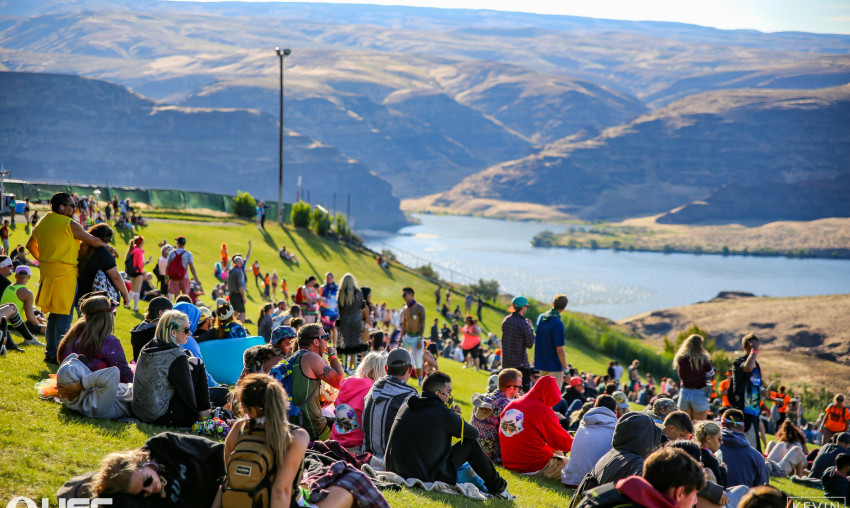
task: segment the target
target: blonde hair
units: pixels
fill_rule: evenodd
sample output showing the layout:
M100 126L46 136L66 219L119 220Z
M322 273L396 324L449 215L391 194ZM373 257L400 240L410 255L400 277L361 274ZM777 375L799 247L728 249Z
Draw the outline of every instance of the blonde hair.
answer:
M189 317L184 313L177 310L168 310L163 313L158 322L155 333L155 337L161 342L171 344L178 344L175 337L171 335L171 331L176 331L180 329L182 323L186 323L186 326L189 326Z
M91 492L98 497L108 496L112 494L125 493L129 489L133 473L147 463L151 462L149 452L139 449L127 451L115 452L108 455L102 460L100 468L92 477Z
M68 342L79 339L77 351L88 356L92 356L100 351L107 337L114 332L114 319L111 309L112 302L105 296L92 296L81 301L80 308L83 316L77 320L61 340L58 350L62 355Z
M339 291L338 302L338 306L347 306L354 303L356 293L358 288L357 287L356 282L352 274L346 273L343 277Z
M708 437L720 434L721 428L717 423L707 420L697 421L694 430L694 437L699 444L704 444Z
M254 373L247 375L238 382L234 392L235 397L240 401L243 410L249 407L257 409L265 419L263 427L265 431L267 444L274 454L278 467L282 467L285 462L286 453L292 441L292 436L287 418L287 395L281 384L267 374Z
M707 351L703 347L703 338L699 335L693 334L685 339L676 354L673 361L673 366L677 367L680 359L688 358L691 366L694 371L699 371L703 366L705 362L709 360Z
M376 352L370 352L362 359L356 370L355 376L361 378L366 378L370 379L374 382L384 376L386 363L387 360L386 355Z

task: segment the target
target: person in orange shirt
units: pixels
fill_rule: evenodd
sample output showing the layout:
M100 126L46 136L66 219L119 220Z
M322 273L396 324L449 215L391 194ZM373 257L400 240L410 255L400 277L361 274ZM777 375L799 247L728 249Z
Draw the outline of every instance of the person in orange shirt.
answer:
M786 388L784 385L780 385L778 391L771 391L770 396L778 410L779 416L777 423L777 428L784 420L786 416L786 410L787 404L790 400L790 398L786 393Z
M833 403L829 404L825 411L825 417L822 426L823 444L828 443L832 436L834 434L846 431L850 422L850 411L844 404L844 396L841 394L836 394L833 399Z
M230 258L228 254L227 247L227 243L221 243L221 262L223 270L228 270L229 266L229 260Z
M726 378L719 383L719 391L721 396L722 402L722 406L725 408L731 407L731 404L728 398L728 394L727 393L730 385L730 381L733 373L732 370L728 370L725 374Z

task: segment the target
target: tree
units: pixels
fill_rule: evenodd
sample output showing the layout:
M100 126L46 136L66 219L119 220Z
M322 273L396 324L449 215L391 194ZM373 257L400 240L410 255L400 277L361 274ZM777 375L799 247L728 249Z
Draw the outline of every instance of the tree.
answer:
M429 262L428 264L422 265L414 269L417 272L428 279L432 279L436 280L440 277Z
M334 227L334 231L342 237L347 238L351 236L351 230L348 224L346 215L340 212L336 214L336 215L333 221Z
M325 209L320 206L316 206L312 211L310 222L311 228L320 236L325 236L330 229L331 223L330 215Z
M489 280L479 279L479 281L468 286L468 289L474 294L478 294L485 300L494 300L498 297L499 291L499 282L495 280Z
M241 217L251 218L255 216L257 203L254 197L247 192L237 191L237 195L234 199L234 212Z
M300 200L293 204L291 212L291 222L296 227L305 228L309 226L310 222L311 209L310 205L302 200Z

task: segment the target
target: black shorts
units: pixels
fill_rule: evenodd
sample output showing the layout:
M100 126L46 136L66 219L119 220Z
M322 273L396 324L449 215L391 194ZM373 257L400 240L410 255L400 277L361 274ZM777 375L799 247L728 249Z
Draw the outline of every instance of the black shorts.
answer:
M230 296L230 303L233 308L235 312L245 314L245 303L240 293L232 293Z
M474 358L480 357L479 356L480 348L480 344L478 344L473 347L469 349L463 349L465 359L468 355L470 355Z

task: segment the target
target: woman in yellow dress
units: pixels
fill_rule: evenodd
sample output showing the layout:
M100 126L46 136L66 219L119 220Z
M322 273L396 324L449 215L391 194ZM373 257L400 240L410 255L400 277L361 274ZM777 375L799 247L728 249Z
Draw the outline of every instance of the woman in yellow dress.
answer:
M76 289L79 243L83 241L93 247L107 247L118 255L108 244L86 232L83 227L72 219L76 207L73 199L68 193L55 193L50 201L52 211L45 215L34 228L26 247L39 262L40 280L35 302L45 314L49 313L46 331L46 339L47 343L44 362L49 363L58 363L56 357L59 342L68 330L72 320L72 310Z

